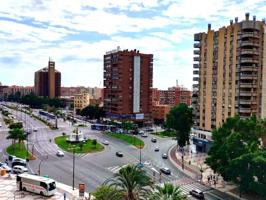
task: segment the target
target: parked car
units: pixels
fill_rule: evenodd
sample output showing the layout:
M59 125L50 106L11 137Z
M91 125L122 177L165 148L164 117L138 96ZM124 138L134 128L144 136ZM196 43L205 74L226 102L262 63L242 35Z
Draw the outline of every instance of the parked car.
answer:
M151 142L156 143L157 141L157 139L156 138L152 138L151 141Z
M26 160L21 158L15 157L12 159L12 163L15 162L25 162L26 164Z
M171 175L171 170L168 168L160 168L160 171L165 174L167 175Z
M116 156L121 157L123 157L123 153L121 151L117 151L119 152L116 152Z
M156 149L154 151L158 152L159 151L159 147L158 146L154 148Z
M169 158L168 157L168 156L165 152L163 155L162 153L162 158L165 159Z
M64 156L64 152L60 150L58 150L56 154L58 157L63 157Z
M193 189L195 190L191 190L189 193L190 195L199 199L204 199L204 195L203 192L198 189Z
M0 127L2 127L2 124L0 122Z
M10 161L14 160L12 159L15 158L17 157L13 155L9 155L8 158L9 162Z
M105 145L109 145L109 142L106 140L105 139L102 143Z
M5 163L0 163L0 169L5 169L6 171L7 172L11 172L11 168Z
M13 168L15 166L22 166L26 167L26 162L22 161L14 161L13 163L12 161L11 167Z
M28 172L28 169L26 167L17 165L13 167L13 173L19 173L17 174L21 173Z

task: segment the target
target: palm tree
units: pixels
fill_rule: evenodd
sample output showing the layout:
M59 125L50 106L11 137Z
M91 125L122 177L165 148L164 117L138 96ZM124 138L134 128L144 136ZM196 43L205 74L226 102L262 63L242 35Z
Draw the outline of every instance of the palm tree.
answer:
M16 129L10 129L8 133L10 134L7 136L7 139L12 139L12 145L14 146L16 142L17 138L18 140L18 136L20 129L18 128L14 128Z
M155 191L152 195L151 194L150 200L185 200L187 199L186 196L182 195L180 188L181 187L175 186L177 187L173 186L174 185L170 183L166 183L162 186L156 186Z
M98 187L97 187L95 191L91 194L95 197L95 200L121 200L122 196L122 194L118 192L117 192L115 188L108 185L102 185Z
M152 187L152 182L150 178L145 174L145 172L134 165L129 165L125 167L120 169L119 172L114 174L114 177L106 181L106 184L108 184L116 189L116 191L122 194L124 200L145 200L150 196Z
M25 139L26 141L26 137L27 137L23 129L19 129L17 137L19 144L20 150L21 148L21 142L22 144Z

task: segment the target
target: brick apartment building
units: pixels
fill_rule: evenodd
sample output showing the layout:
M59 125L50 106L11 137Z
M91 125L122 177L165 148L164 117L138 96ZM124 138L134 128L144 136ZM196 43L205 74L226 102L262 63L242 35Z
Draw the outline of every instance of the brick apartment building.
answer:
M152 89L151 91L153 80L153 54L143 54L136 50L120 50L120 47L115 50L107 52L104 56L104 109L108 117L115 119L126 120L132 120L142 122L150 119L152 110Z

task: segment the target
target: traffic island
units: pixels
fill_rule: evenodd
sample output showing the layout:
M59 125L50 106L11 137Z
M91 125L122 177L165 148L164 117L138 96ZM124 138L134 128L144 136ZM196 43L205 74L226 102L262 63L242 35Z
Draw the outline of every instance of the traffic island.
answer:
M63 135L65 136L60 136L55 138L54 140L57 145L63 150L69 152L73 153L73 149L75 149L75 153L90 153L99 152L103 150L104 148L101 144L96 141L98 140L93 140L89 139L79 142L72 143L68 142L69 140L69 136L67 135Z
M28 158L29 160L33 160L37 159L29 152L28 153L24 143L18 144L20 143L15 143L17 144L13 144L6 148L6 152L10 155L13 155L19 158L26 159Z
M134 136L126 134L120 133L108 132L107 134L108 136L116 138L125 142L134 146L138 148L144 148L145 143L144 142L144 141Z

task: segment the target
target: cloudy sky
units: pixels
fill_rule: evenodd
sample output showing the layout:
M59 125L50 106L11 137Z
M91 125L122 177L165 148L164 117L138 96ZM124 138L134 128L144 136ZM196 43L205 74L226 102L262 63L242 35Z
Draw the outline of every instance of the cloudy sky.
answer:
M266 17L266 0L0 0L0 83L8 85L34 85L34 72L41 68L46 66L50 56L56 63L56 68L62 72L62 86L103 86L103 63L102 58L106 51L114 49L119 46L123 49L137 49L141 52L154 54L154 87L164 89L175 84L176 80L190 89L192 84L193 44L193 33L206 31L208 22L212 24L212 28L216 29L221 26L227 26L230 20L236 17L240 20L244 19L245 13L249 12L251 16L256 15L259 20Z

